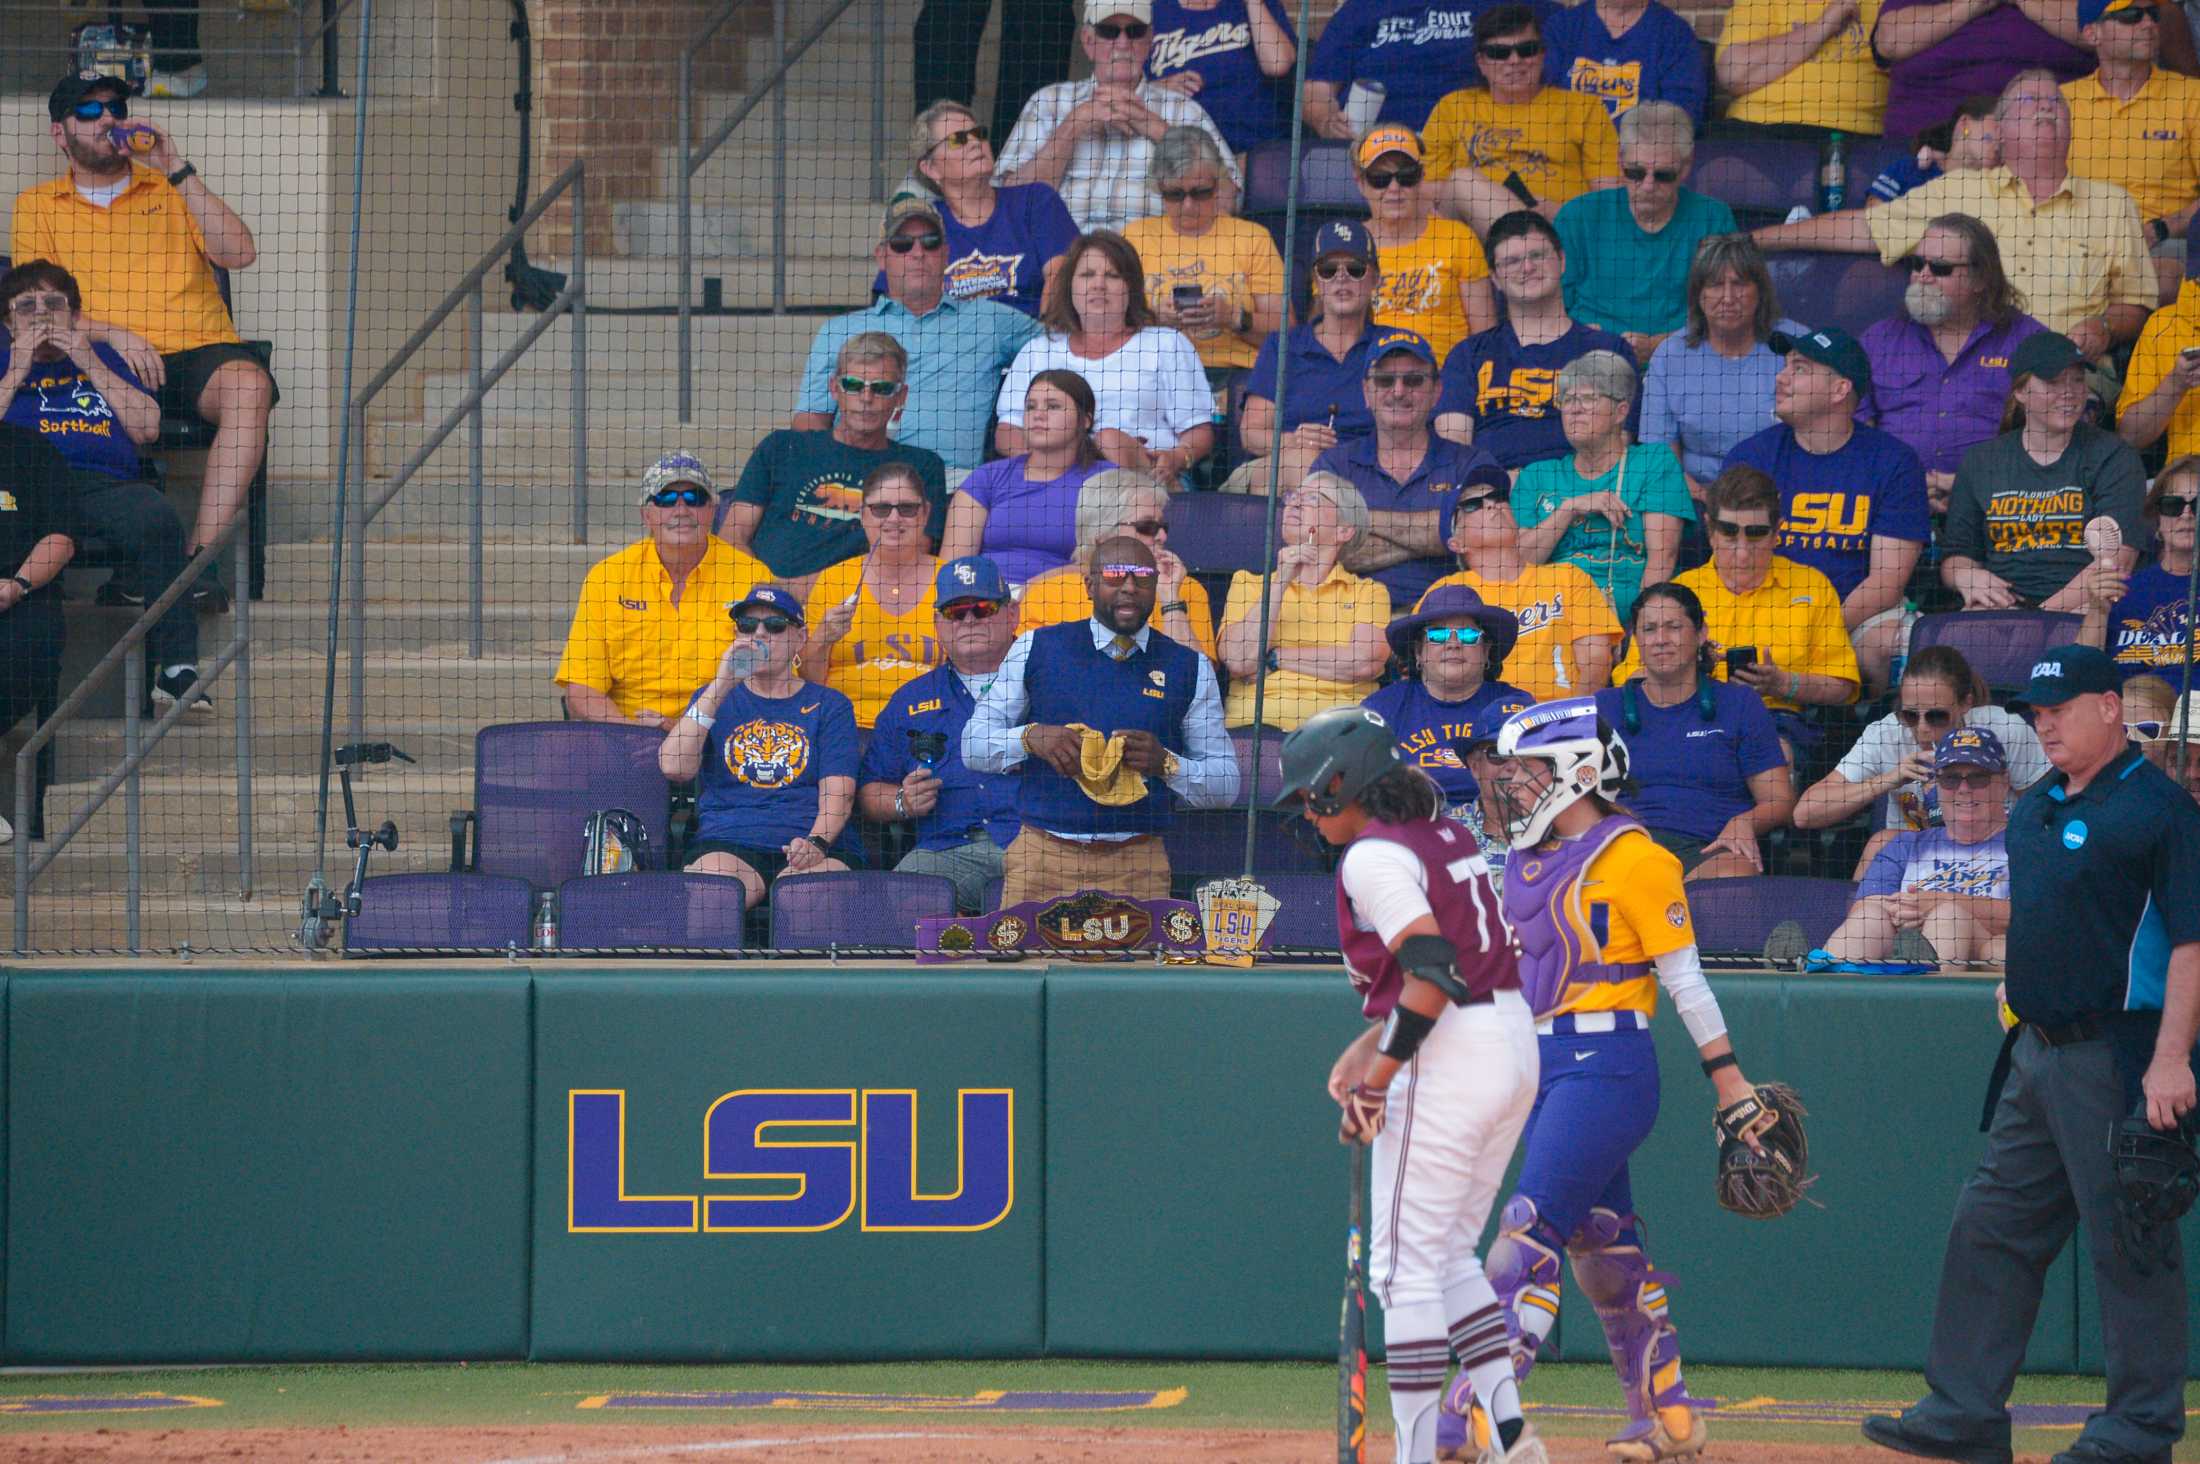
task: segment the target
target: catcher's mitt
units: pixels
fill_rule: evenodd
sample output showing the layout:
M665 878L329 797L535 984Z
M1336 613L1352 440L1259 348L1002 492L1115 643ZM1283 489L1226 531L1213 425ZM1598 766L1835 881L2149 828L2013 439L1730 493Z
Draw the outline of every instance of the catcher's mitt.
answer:
M1816 1178L1808 1172L1808 1140L1801 1121L1807 1112L1793 1089L1778 1083L1757 1084L1752 1095L1717 1112L1715 1123L1718 1154L1716 1197L1721 1207L1750 1219L1774 1219L1790 1212ZM1750 1146L1752 1136L1761 1149Z

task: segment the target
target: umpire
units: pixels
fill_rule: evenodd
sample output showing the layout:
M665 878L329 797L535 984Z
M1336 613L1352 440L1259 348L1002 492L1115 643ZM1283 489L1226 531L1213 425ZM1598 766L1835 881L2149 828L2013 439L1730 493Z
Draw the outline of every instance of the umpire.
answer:
M2166 1226L2168 1279L2146 1276L2118 1247L2115 1173L2107 1143L2113 1125L2142 1102L2153 1127L2168 1130L2196 1103L2191 1054L2200 1021L2200 807L2126 740L2117 668L2100 650L2070 644L2043 652L2022 698L2034 708L2040 741L2056 771L2027 792L2011 813L2006 834L2011 886L2006 998L2020 1021L2005 1044L1989 1091L1987 1152L1960 1195L1944 1258L1927 1366L1928 1396L1901 1415L1867 1418L1865 1436L1901 1453L1982 1464L2008 1464L2012 1457L2006 1402L2032 1327L2047 1270L2080 1223L2086 1228L2100 1308L2109 1400L2053 1464L2167 1464L2183 1431L2187 1299L2176 1227Z

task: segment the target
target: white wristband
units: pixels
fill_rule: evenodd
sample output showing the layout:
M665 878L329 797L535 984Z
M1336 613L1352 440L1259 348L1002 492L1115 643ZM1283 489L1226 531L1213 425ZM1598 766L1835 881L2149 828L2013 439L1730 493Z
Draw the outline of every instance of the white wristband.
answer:
M707 730L712 726L715 719L715 713L705 714L702 709L700 703L690 704L685 713L685 719Z

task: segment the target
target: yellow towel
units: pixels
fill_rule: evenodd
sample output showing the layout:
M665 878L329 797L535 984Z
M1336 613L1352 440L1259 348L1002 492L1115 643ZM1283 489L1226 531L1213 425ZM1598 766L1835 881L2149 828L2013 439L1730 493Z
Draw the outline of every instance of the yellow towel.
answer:
M1084 724L1071 723L1066 726L1081 736L1081 771L1076 781L1087 796L1103 806L1117 807L1135 803L1147 795L1146 777L1123 763L1125 735L1119 732L1111 738Z

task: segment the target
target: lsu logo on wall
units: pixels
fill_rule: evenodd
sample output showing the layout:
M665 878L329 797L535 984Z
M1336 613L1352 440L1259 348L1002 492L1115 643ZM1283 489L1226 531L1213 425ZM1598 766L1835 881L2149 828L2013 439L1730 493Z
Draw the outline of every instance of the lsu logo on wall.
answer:
M578 1234L801 1233L831 1230L858 1213L862 1232L977 1232L1005 1220L1014 1204L1013 1089L968 1087L957 1092L957 1161L954 1186L929 1194L918 1184L917 1093L906 1089L758 1089L733 1091L716 1099L704 1116L703 1178L742 1190L736 1194L636 1194L628 1190L623 1089L571 1089L568 1095L568 1232ZM835 1131L835 1137L779 1137L775 1130Z

